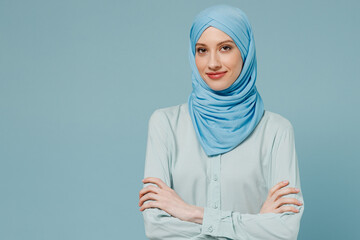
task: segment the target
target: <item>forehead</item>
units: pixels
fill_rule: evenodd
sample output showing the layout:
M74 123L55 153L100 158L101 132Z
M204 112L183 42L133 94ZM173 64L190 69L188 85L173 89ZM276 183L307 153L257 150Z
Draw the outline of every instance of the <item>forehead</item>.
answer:
M214 27L210 26L211 27L206 28L198 39L197 44L203 44L215 42L219 42L227 40L232 40L232 38L224 32Z

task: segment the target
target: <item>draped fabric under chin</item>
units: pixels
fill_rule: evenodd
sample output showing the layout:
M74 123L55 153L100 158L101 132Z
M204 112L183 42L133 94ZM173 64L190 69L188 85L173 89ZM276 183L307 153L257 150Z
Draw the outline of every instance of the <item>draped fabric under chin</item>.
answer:
M203 149L208 156L213 156L227 152L233 149L246 139L253 131L263 116L264 110L264 105L255 85L257 74L257 68L255 44L250 24L247 17L240 9L221 4L213 6L204 10L197 15L192 25L190 32L190 39L189 58L192 71L192 85L193 89L188 99L188 104L190 116L198 138ZM201 77L195 63L195 45L204 30L210 26L214 27L224 32L231 37L239 49L244 62L242 70L239 76L232 85L226 89L218 91L211 89Z

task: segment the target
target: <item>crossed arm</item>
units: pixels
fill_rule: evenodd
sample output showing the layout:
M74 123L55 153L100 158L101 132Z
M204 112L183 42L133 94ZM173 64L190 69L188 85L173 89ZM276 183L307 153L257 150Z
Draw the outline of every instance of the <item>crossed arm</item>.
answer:
M203 225L204 213L204 208L188 204L181 199L176 192L164 183L160 178L148 177L143 180L143 183L149 183L156 184L158 187L151 185L144 187L139 193L139 201L140 211L147 209L157 208L165 212L171 216L182 221ZM260 214L269 213L280 213L289 212L300 213L297 208L290 206L286 206L283 204L295 204L301 206L303 203L295 198L286 198L281 196L293 193L298 193L300 190L296 188L284 187L290 183L287 181L282 181L277 184L270 190L267 198L260 211ZM208 213L214 214L209 208ZM196 237L200 237L202 235L197 233Z
M140 211L150 208L158 208L166 212L172 216L184 221L192 222L202 224L203 222L204 208L188 204L182 200L175 191L164 183L160 178L150 177L143 179L142 183L152 183L157 185L158 187L151 185L144 187L139 193L139 203ZM283 198L282 196L293 193L298 193L301 189L293 188L283 188L290 183L287 181L282 181L277 184L270 190L267 198L260 211L261 214L268 213L281 213L289 211L297 213L300 211L296 208L291 206L284 206L284 204L295 204L301 206L303 203L295 198ZM149 201L146 203L143 202Z

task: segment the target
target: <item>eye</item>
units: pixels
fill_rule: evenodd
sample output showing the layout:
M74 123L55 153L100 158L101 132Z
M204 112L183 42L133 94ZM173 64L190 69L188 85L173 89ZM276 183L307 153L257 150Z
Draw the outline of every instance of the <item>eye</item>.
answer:
M196 51L200 54L205 52L207 50L203 48L197 48L197 50Z
M229 51L233 48L231 46L225 45L224 47L223 45L221 49L224 49L225 51Z

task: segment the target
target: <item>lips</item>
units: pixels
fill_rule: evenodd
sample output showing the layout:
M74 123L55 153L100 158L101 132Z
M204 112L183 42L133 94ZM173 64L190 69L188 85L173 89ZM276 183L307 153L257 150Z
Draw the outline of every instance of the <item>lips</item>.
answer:
M225 75L227 71L222 71L224 72L217 72L205 73L210 77L208 78L215 79L219 79Z

